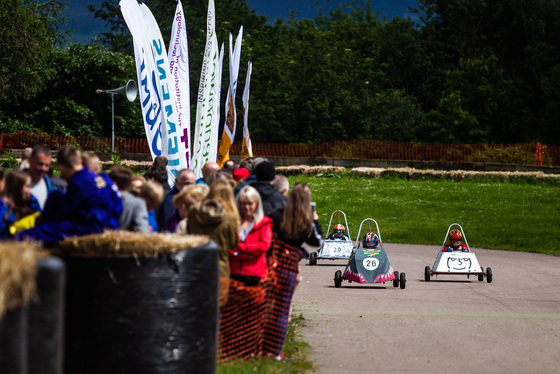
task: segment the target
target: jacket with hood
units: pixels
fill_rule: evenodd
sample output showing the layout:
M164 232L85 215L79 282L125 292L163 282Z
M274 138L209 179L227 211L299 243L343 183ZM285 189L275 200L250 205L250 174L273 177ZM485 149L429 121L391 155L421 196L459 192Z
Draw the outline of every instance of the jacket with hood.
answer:
M261 197L264 215L270 217L274 217L277 213L285 208L287 204L287 197L277 190L267 181L259 181L252 184L252 185L259 193Z
M220 306L223 306L227 300L227 290L229 286L230 269L228 257L230 249L234 248L238 245L239 239L237 231L237 220L235 214L227 211L221 203L213 199L206 199L200 205L195 204L189 208L188 218L187 233L192 234L207 235L216 243L219 249L220 288Z

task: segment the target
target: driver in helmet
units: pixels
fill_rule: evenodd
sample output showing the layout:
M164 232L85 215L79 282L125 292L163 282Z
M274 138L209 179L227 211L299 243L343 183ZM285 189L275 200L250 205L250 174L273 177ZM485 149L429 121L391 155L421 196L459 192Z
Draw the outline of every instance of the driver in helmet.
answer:
M461 251L462 252L470 252L469 248L464 244L461 243L462 238L462 234L460 230L451 230L449 234L449 244L442 250L445 252Z
M345 234L345 227L341 224L337 224L334 228L332 233L328 238L328 240L350 240L348 236L346 235Z
M376 249L379 245L379 238L377 234L370 232L369 232L364 235L362 242L363 248L372 249Z

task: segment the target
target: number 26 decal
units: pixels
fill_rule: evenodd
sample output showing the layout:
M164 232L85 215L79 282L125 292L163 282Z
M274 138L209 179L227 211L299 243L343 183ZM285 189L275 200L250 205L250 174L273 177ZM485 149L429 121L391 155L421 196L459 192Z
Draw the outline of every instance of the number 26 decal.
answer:
M367 258L363 260L363 266L368 270L374 270L378 268L379 264L379 260L375 258Z

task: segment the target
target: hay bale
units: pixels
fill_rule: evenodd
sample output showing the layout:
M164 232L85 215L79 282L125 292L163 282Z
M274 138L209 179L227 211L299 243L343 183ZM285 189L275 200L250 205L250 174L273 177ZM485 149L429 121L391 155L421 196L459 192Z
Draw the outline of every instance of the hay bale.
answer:
M459 182L463 180L498 179L504 181L520 179L537 181L551 183L560 179L560 174L547 174L541 171L535 172L529 172L515 171L511 172L487 171L477 171L455 170L450 171L444 170L418 169L408 167L400 168L386 168L359 167L348 170L351 177L358 177L373 178L385 176L396 176L408 179L447 179ZM315 175L319 176L332 174L339 175L348 169L343 167L329 166L315 166L298 165L294 166L277 167L277 173L288 176L299 175Z
M108 231L104 233L65 240L56 249L62 253L67 267L65 346L65 374L94 374L111 372L144 373L181 373L216 372L218 317L218 247L206 236L187 236L167 234L145 234L122 231Z
M350 175L354 177L368 177L372 178L376 177L380 177L382 174L386 169L380 168L358 167L360 168L355 168L350 171Z
M45 258L48 254L40 249L36 244L29 242L18 243L14 242L0 242L0 373L28 373L28 306L35 297L37 288L36 284L37 266L38 259Z
M53 252L62 255L112 256L126 255L141 256L156 256L162 254L176 253L183 250L197 247L210 243L210 238L206 236L194 235L179 235L158 233L156 234L147 234L122 230L114 231L108 230L101 234L95 234L69 238L59 243Z
M276 167L276 173L279 174L286 176L301 175L306 175L307 170L311 167L304 165L298 165L294 166Z
M0 242L0 320L5 312L19 307L28 305L36 293L36 286L37 262L38 258L46 258L49 254L42 250L37 244L29 242L18 243L16 242Z
M66 269L64 263L60 258L52 256L46 259L39 259L37 263L38 270L36 279L37 289L37 299L33 300L28 308L28 374L63 374L63 351L65 292Z

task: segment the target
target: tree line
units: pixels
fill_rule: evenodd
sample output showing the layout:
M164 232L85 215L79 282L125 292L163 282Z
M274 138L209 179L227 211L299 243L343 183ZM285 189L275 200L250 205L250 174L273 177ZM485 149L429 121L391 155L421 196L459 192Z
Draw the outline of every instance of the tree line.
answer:
M244 27L243 43L236 104L241 109L241 94L249 58L253 63L249 118L249 126L253 142L308 142L353 139L371 139L447 143L510 143L540 141L549 144L560 144L560 96L560 0L417 0L408 19L396 17L389 20L372 9L370 2L346 4L327 12L318 9L314 20L291 17L270 22L266 16L259 16L242 0L216 0L216 24L219 40L227 42L228 32ZM0 30L0 96L3 104L0 110L0 126L3 133L24 129L75 135L111 136L111 101L108 95L96 94L95 89L117 88L136 76L132 40L119 9L118 0L109 0L90 8L95 17L104 21L109 31L99 35L87 45L66 43L60 13L64 6L59 0L41 4L36 0L10 0L0 4L0 13L6 22ZM184 1L189 42L190 82L193 119L206 33L207 0ZM140 105L115 98L116 136L135 137L144 133ZM176 0L151 0L146 2L154 14L168 44ZM228 79L226 55L222 85L224 103ZM237 139L241 139L241 128L238 124Z

